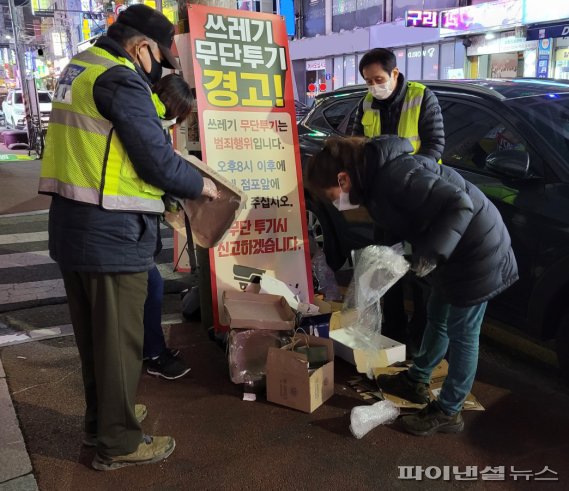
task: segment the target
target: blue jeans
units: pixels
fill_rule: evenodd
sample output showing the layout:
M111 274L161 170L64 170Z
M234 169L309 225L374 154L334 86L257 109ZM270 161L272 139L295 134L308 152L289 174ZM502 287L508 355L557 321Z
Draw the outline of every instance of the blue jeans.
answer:
M148 284L147 297L144 306L144 337L143 354L144 358L150 358L158 356L166 349L166 345L161 323L164 282L157 267L156 266L148 272Z
M433 370L441 361L449 350L449 370L438 399L439 404L445 413L451 415L461 410L464 402L473 385L478 363L479 345L479 335L486 308L487 302L466 308L458 307L446 303L440 294L433 289L427 305L427 323L420 351L409 371L409 376L412 380L428 384Z

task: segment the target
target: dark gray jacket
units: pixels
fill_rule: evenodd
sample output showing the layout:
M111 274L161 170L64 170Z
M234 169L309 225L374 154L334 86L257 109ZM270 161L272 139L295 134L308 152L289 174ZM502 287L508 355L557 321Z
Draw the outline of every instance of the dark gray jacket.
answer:
M363 203L368 209L371 216L378 225L412 244L414 255L436 261L439 267L427 277L433 287L438 288L450 304L461 307L475 305L491 299L507 288L518 279L517 266L508 232L497 209L477 187L466 181L451 168L437 164L430 158L407 155L413 148L406 139L386 136L372 139L366 146L365 169L359 176L355 176L355 187L360 190Z
M422 103L419 124L419 134L421 141L421 147L418 153L434 158L437 162L441 157L445 146L445 136L443 119L440 106L437 98L433 92L427 88ZM391 97L383 101L373 99L372 108L380 111L382 135L398 135L398 129L402 108L407 90L407 85L404 76L400 73L396 90ZM362 124L363 110L363 97L357 108L352 135L357 136L364 136L364 129Z
M54 196L49 214L49 248L51 257L58 262L62 269L91 272L141 272L152 268L159 235L159 216L152 214L112 211ZM135 72L121 65L108 70L97 79L92 89L96 105L101 114L111 122L140 178L170 194L184 198L197 198L201 193L204 184L201 175L176 153L165 139L161 124L150 96L148 79L142 71ZM117 55L130 59L129 55L116 43L106 36L97 41L97 46ZM63 162L66 155L60 155Z

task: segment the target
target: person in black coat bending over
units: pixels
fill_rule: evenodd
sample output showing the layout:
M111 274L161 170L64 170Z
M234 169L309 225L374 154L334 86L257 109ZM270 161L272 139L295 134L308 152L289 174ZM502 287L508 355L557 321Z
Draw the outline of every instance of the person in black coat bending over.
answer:
M395 375L379 376L378 383L382 389L416 403L428 404L420 413L401 418L404 428L412 434L424 436L439 432L460 432L464 426L461 412L463 404L472 387L477 367L480 329L488 301L506 289L518 279L517 266L508 232L498 211L479 189L462 178L457 172L426 157L411 154L413 148L408 140L394 136L383 136L369 140L362 138L330 138L322 150L309 161L305 169L305 182L312 193L321 198L330 200L339 209L347 203L365 206L376 224L411 244L413 251L411 268L418 277L426 277L432 287L427 306L427 324L419 353L410 369ZM429 402L428 387L432 372L449 350L449 371L437 401Z

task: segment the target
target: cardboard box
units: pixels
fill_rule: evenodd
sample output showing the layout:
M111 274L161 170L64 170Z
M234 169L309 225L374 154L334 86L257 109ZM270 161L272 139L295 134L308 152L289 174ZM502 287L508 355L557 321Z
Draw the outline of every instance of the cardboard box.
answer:
M296 346L326 346L328 353L328 362L323 366L315 370L309 370L307 357L301 353L291 351L292 345L280 349L274 348L269 348L266 371L267 375L267 400L271 402L296 409L310 414L331 397L334 393L334 348L332 340L311 336L297 335L295 339L301 339Z
M358 348L358 344L353 334L347 328L342 328L330 331L330 337L334 342L334 349L337 356L354 365L359 373L367 373L369 367L376 368L387 367L395 363L405 361L406 357L406 349L405 345L384 336L380 336L380 344L375 351L371 351Z
M358 314L356 309L350 309L346 310L341 310L333 311L330 321L330 331L336 330L347 327L354 324L357 320Z
M431 400L435 400L438 396L448 372L448 362L444 359L433 371L429 389ZM396 405L402 409L422 409L424 405L411 402L391 394L383 392L384 398L391 401ZM464 403L463 410L469 410L484 411L485 409L476 397L471 392L467 397ZM378 368L373 370L375 377L382 374L393 375L401 371L407 370L409 368L405 366L403 367L392 367Z
M222 300L224 307L226 316L229 322L230 328L280 330L293 330L295 325L295 314L282 296L244 292L224 291Z

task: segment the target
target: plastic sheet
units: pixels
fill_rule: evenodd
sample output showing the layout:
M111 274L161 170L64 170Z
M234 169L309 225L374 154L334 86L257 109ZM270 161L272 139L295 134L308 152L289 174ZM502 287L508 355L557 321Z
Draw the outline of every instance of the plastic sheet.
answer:
M254 384L265 378L266 372L266 364L268 351L270 347L274 347L279 348L289 343L291 338L286 331L259 330L253 329L248 330L232 329L229 334L228 349L228 358L230 373L230 377L233 383L240 384Z
M321 249L317 249L317 250L312 258L312 266L313 272L316 277L319 286L319 290L323 293L326 300L330 301L341 300L341 294L333 271L328 265L324 254Z
M353 408L351 412L350 425L350 430L354 437L360 439L373 429L380 425L393 423L400 414L399 408L392 402L388 400L382 400L370 406L358 406Z
M357 318L354 323L346 327L355 342L355 348L365 350L376 351L381 344L381 328L382 322L381 297L400 279L408 272L410 265L403 256L404 250L401 244L392 247L382 246L370 246L358 252L354 258L354 276L347 293L343 309L357 309ZM368 367L368 376L373 367Z

